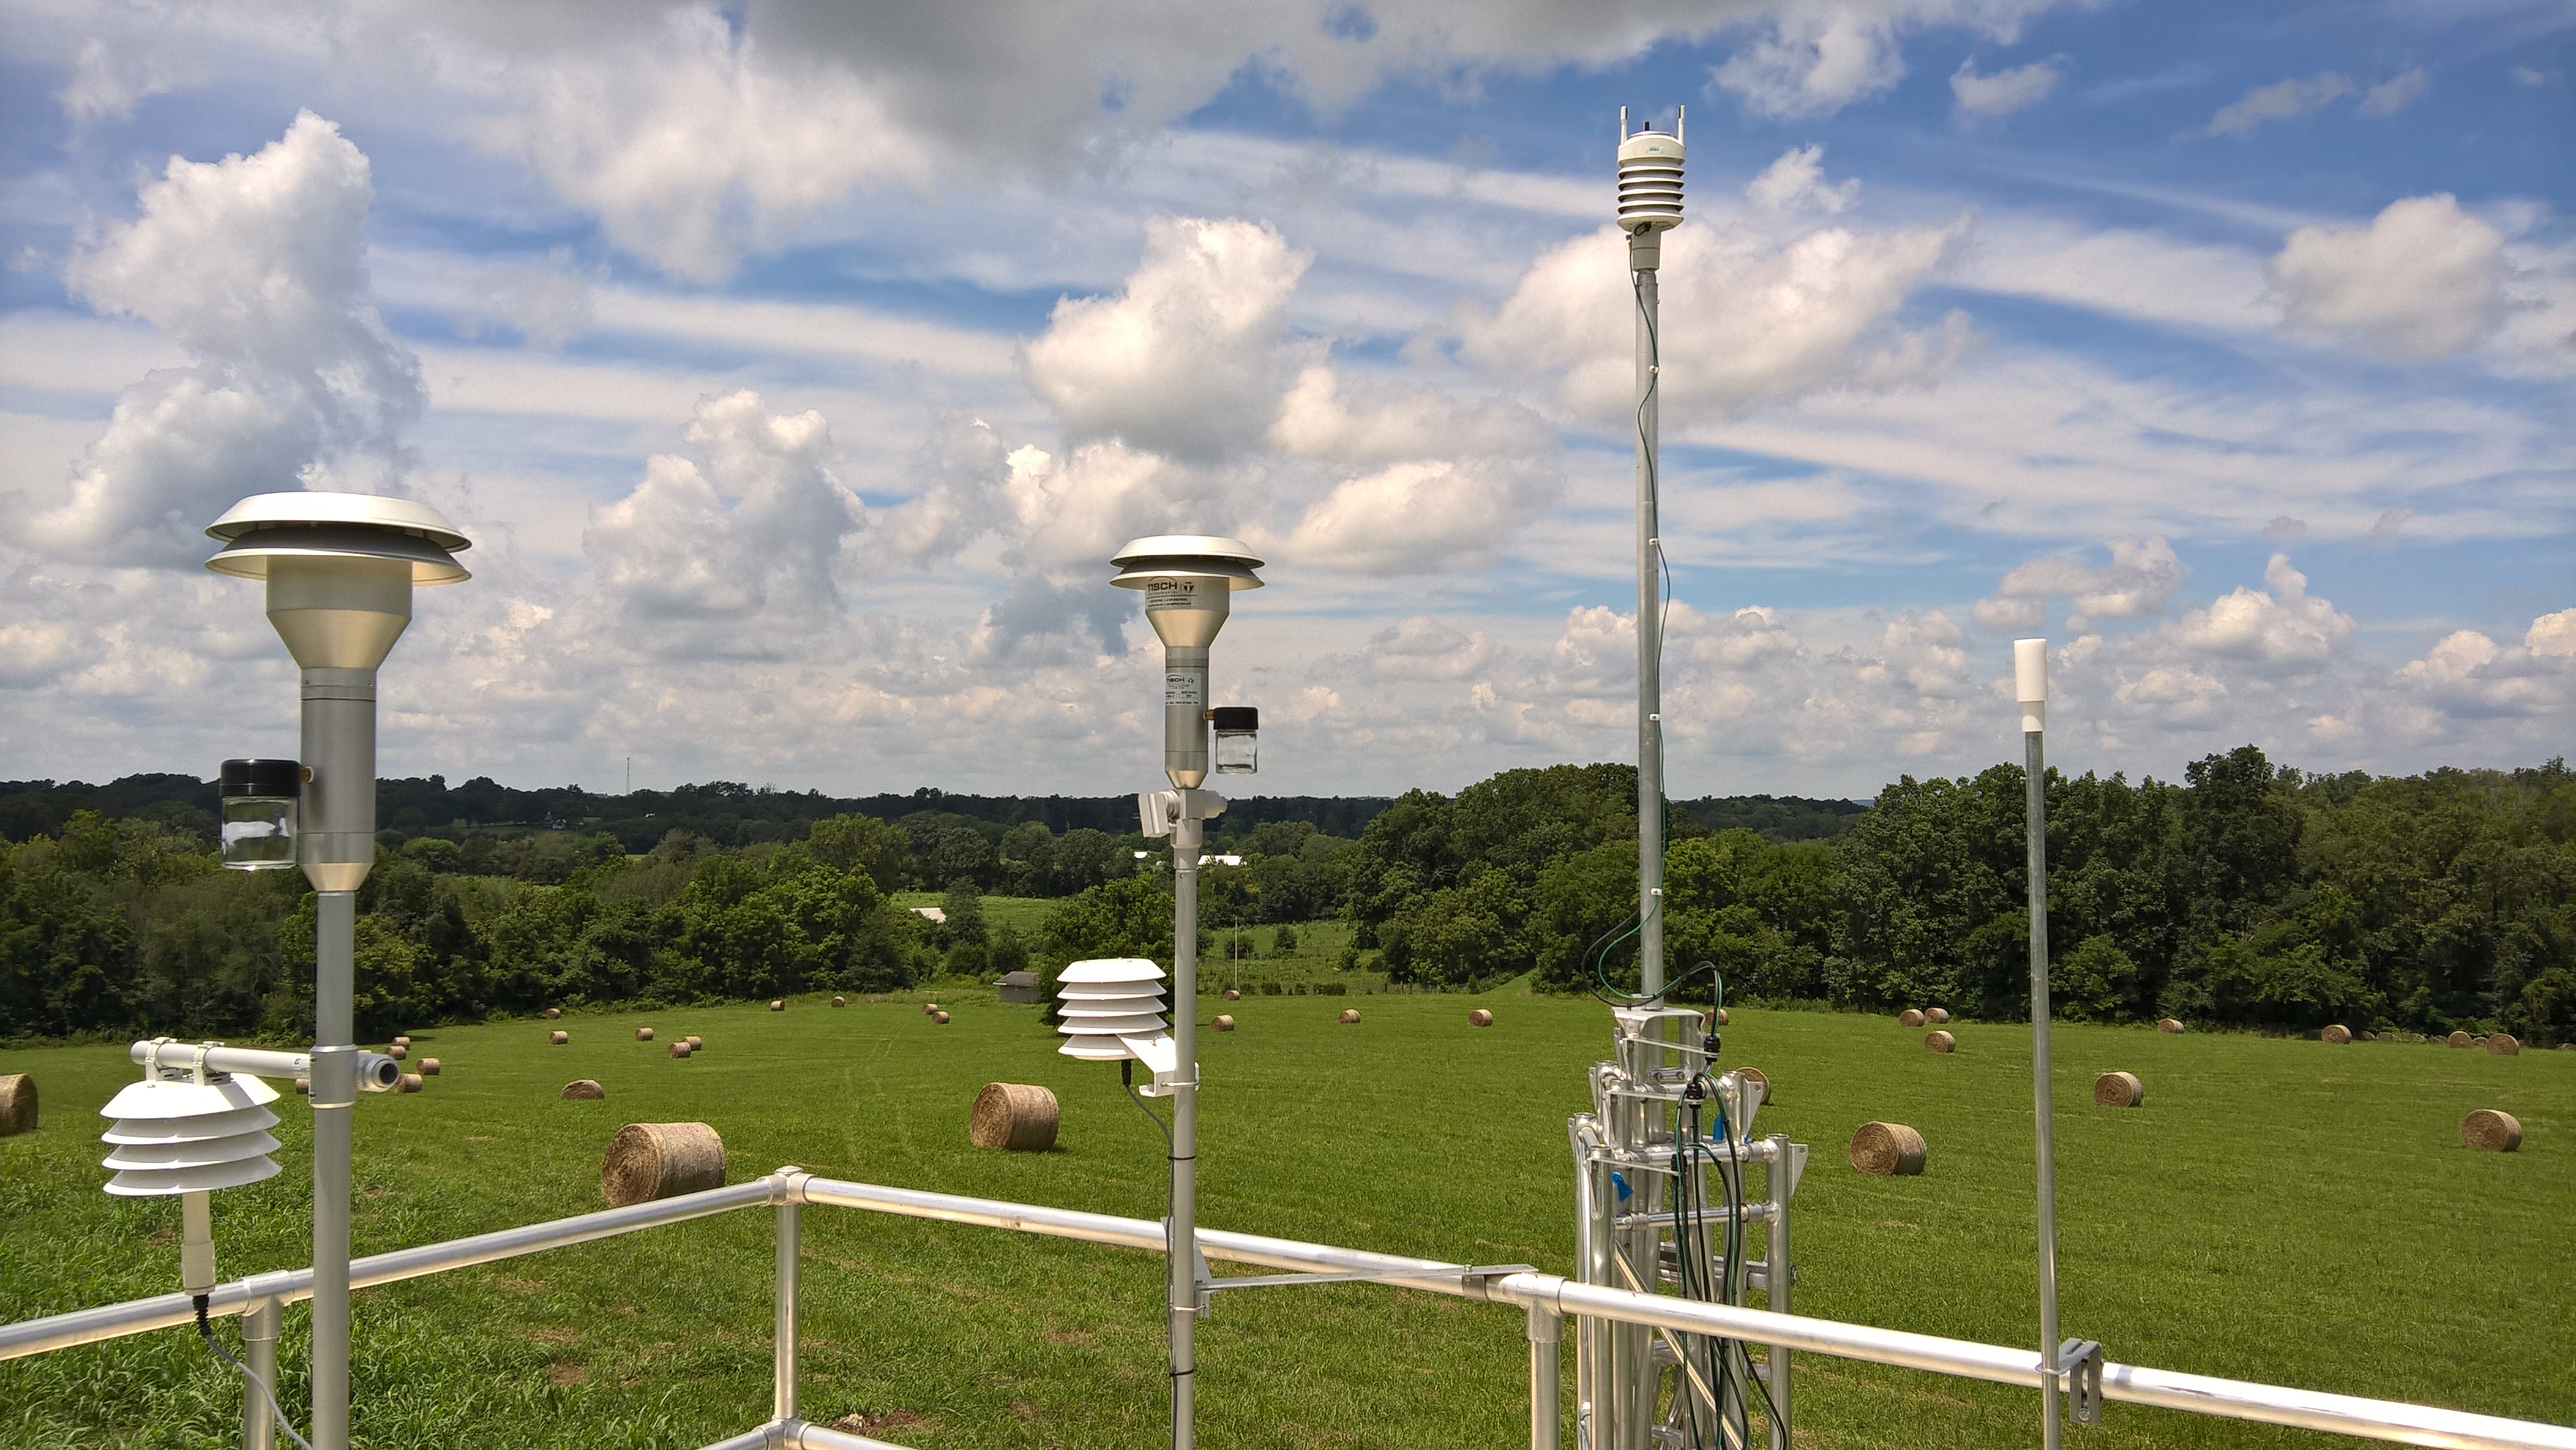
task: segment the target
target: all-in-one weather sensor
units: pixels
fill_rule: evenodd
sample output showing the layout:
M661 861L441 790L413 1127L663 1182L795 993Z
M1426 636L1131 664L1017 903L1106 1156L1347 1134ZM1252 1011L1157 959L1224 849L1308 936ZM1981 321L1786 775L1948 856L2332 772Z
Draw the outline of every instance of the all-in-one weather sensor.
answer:
M1685 148L1678 118L1676 133L1659 132L1647 127L1630 134L1625 107L1620 114L1621 143L1618 149L1617 221L1630 238L1632 270L1655 270L1659 265L1659 235L1682 221Z

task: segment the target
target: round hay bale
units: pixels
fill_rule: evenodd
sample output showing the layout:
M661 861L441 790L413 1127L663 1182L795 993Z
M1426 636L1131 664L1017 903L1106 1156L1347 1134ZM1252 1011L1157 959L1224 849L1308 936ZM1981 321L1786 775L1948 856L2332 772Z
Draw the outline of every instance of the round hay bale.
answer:
M769 1010L773 1012L782 1012L787 1008L783 999L773 999L769 1004Z
M303 1096L309 1096L311 1091L310 1077L297 1077L294 1081L294 1089L297 1094Z
M2489 1037L2485 1045L2488 1053L2492 1055L2507 1056L2518 1055L2522 1048L2520 1041L2509 1034L2499 1033Z
M939 1025L946 1025L951 1019L949 1012L942 1010L933 1014L932 1019L933 1023Z
M1910 1028L1923 1026L1926 1020L1925 1015L1921 1010L1909 1008L1899 1014L1900 1025Z
M615 1134L602 1163L601 1182L602 1197L614 1208L722 1187L726 1180L726 1157L720 1136L710 1125L698 1122L627 1124Z
M2559 1050L2566 1051L2576 1051L2576 1041L2559 1043Z
M2162 1018L2156 1024L2156 1029L2159 1033L2174 1034L2181 1034L2186 1030L2183 1023L2177 1019L2169 1018Z
M398 1061L406 1060L408 1054L408 1047L398 1043L389 1047L387 1055Z
M1481 1008L1471 1010L1468 1019L1470 1027L1490 1027L1495 1019L1491 1010Z
M559 1095L562 1100L599 1100L605 1098L604 1088L596 1080L582 1079L567 1083Z
M2482 1151L2505 1152L2517 1151L2522 1141L2522 1127L2512 1115L2495 1109L2480 1109L2472 1112L2464 1120L2460 1130L2463 1141L2469 1148Z
M1935 1007L1926 1010L1924 1016L1927 1023L1937 1026L1945 1024L1949 1021L1951 1015L1943 1008Z
M412 1038L408 1035L396 1035L391 1040L391 1045L408 1048L412 1043Z
M1339 1021L1344 1024L1357 1024L1361 1019L1361 1015L1357 1008L1350 1008L1342 1011L1339 1016Z
M1223 994L1223 1000L1230 1001L1235 1001L1240 999L1241 994L1238 989L1229 988Z
M544 1010L542 1015L545 1020L557 1020L561 1017L560 1009L549 1007Z
M405 1094L421 1092L425 1086L422 1076L415 1072L402 1074L398 1081L398 1091Z
M2131 1108L2141 1106L2144 1098L2143 1082L2134 1074L2123 1071L2113 1071L2099 1075L2094 1086L2094 1097L2097 1105L2119 1108Z
M2379 1040L2375 1032L2364 1030L2357 1034L2357 1041L2372 1042Z
M1211 1025L1216 1032L1230 1032L1235 1030L1236 1024L1235 1019L1230 1015L1221 1014L1213 1018Z
M846 998L841 996L836 995L831 1000L830 1005L834 1008L841 1008L846 1006Z
M2411 1033L2406 1035L2405 1042L2412 1044L2421 1044L2427 1041L2426 1035L2422 1033Z
M2472 1038L2472 1046L2484 1046L2488 1039L2485 1035L2479 1035Z
M1735 1070L1740 1077L1755 1085L1758 1093L1757 1103L1766 1105L1771 1102L1772 1095L1771 1086L1766 1074L1756 1068L1744 1067Z
M31 1075L20 1073L0 1074L0 1138L33 1131L38 1126L38 1096L35 1081Z
M668 1054L671 1059L687 1059L691 1054L692 1050L687 1042L684 1040L675 1042L669 1045Z
M655 1031L651 1026L639 1027L635 1030L635 1040L639 1042L649 1042L654 1040Z
M925 1002L923 1006L923 1016L934 1016L941 1010L938 1003L933 1002Z
M550 1033L550 1045L566 1045L569 1041L569 1035L567 1031L557 1030Z
M423 1076L430 1076L439 1075L441 1071L441 1064L439 1058L423 1058L417 1065L418 1072Z
M970 1141L975 1147L1024 1152L1043 1152L1053 1148L1058 1132L1060 1113L1057 1097L1043 1086L995 1082L985 1085L974 1101L970 1119Z
M2473 1045L2473 1040L2468 1032L2455 1030L2447 1036L2445 1040L2450 1047L2457 1048L2466 1048Z
M2330 1044L2341 1044L2350 1042L2353 1036L2352 1032L2341 1024L2333 1024L2324 1028L2320 1034L2320 1041Z
M703 1048L702 1038L696 1034L690 1034L684 1040L693 1053Z
M1951 1033L1945 1030L1936 1030L1927 1034L1924 1040L1924 1047L1931 1052L1945 1054L1951 1053L1955 1047L1955 1039Z
M1849 1150L1849 1159L1854 1169L1876 1176L1910 1176L1922 1173L1928 1154L1927 1144L1919 1132L1909 1126L1874 1121L1865 1123L1855 1132Z

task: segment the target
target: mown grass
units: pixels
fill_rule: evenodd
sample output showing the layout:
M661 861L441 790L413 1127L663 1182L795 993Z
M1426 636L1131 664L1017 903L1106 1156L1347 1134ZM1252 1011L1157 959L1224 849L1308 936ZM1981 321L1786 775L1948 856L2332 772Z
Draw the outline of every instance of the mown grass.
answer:
M2576 1057L2067 1027L2057 1033L2064 1325L2124 1361L2568 1422L2576 1407ZM950 983L942 1028L906 998L576 1017L564 1049L527 1021L414 1034L447 1068L423 1096L367 1098L357 1111L362 1254L591 1209L605 1140L622 1122L704 1119L724 1132L737 1181L789 1162L840 1177L1154 1217L1163 1211L1162 1145L1105 1069L1062 1059L1031 1008ZM1606 1013L1592 1002L1505 994L1342 998L1246 995L1235 1034L1204 1036L1204 1223L1398 1252L1564 1269L1572 1249L1565 1117L1584 1106L1584 1070L1606 1043ZM695 1447L758 1422L768 1408L769 1215L760 1210L362 1293L355 1369L362 1445ZM1967 1023L1947 1058L1883 1018L1742 1011L1725 1055L1770 1072L1778 1098L1759 1125L1815 1145L1795 1217L1802 1312L2003 1343L2035 1339L2027 1028ZM1150 1255L827 1209L806 1212L805 1410L920 1447L1150 1446L1164 1433L1159 1261ZM1525 1400L1519 1314L1367 1285L1223 1295L1201 1338L1201 1431L1210 1445L1463 1447L1518 1443ZM133 1072L114 1047L8 1052L0 1070L36 1073L47 1105L38 1133L0 1141L0 1318L13 1319L174 1289L176 1205L106 1198L94 1110ZM184 1330L0 1364L0 1447L214 1445L237 1434L237 1391ZM1808 1356L1799 1359L1800 1444L1903 1447L2036 1444L2034 1395ZM215 1200L226 1276L303 1263L309 1195L306 1116L286 1102L282 1176ZM972 1094L995 1078L1049 1084L1064 1102L1061 1147L1043 1156L978 1152L964 1142ZM2086 1446L2293 1446L2324 1438L2118 1405ZM1871 1180L1843 1162L1851 1130L1871 1117L1915 1124L1933 1148L1924 1177ZM2456 1125L2480 1105L2513 1111L2528 1134L2516 1155L2466 1151ZM2118 1067L2147 1080L2146 1108L2096 1109L2090 1079ZM605 1103L555 1099L573 1076L606 1083ZM672 1062L664 1044L687 1031L708 1039L702 1057ZM289 1312L288 1365L304 1353L301 1309ZM1501 1020L1479 1032L1463 1020L1481 1002Z

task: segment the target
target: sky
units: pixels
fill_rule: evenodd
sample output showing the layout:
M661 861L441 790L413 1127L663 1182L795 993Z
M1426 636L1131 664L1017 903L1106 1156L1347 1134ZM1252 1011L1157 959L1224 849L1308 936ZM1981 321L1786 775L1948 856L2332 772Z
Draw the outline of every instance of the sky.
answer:
M573 0L0 0L0 778L99 779L295 752L294 673L249 584L206 573L203 528L240 496L307 486L430 502L471 538L469 583L424 591L382 678L380 773L618 790L722 779L801 790L1108 794L1158 785L1157 646L1107 559L1141 534L1231 533L1267 561L1215 647L1214 700L1262 707L1262 771L1231 794L1450 791L1506 767L1635 757L1634 307L1611 205L1619 113L1688 131L1688 201L1661 268L1666 764L1671 793L1871 796L1883 783L2020 759L2011 640L2051 640L2053 765L2160 778L2243 742L2315 772L2536 764L2576 743L2576 4L2485 0L2288 4L2051 0L1487 0L997 0L977 7Z

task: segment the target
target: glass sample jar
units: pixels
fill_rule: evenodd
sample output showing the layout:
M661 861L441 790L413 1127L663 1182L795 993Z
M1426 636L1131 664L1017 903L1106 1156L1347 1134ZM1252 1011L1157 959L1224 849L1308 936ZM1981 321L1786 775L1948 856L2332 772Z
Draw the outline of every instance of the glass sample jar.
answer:
M224 761L221 768L221 856L224 867L243 870L292 869L298 864L296 840L298 803L304 776L300 763L292 760L238 759Z
M1213 733L1214 769L1217 774L1251 774L1257 772L1257 742L1258 712L1256 707L1217 707L1207 711Z

